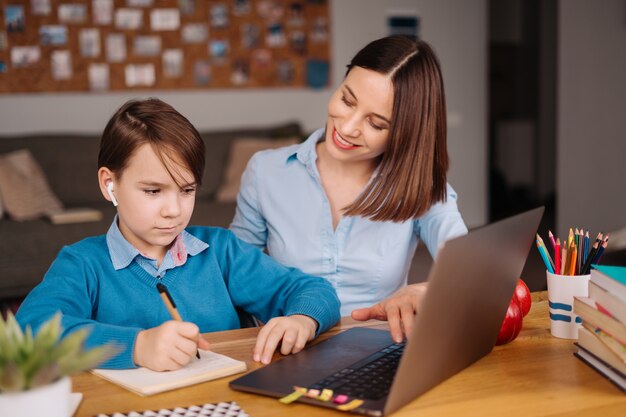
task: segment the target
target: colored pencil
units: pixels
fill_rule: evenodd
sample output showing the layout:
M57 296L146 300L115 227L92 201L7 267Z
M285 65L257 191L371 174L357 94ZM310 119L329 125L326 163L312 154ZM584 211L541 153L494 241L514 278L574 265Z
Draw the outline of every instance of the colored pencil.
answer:
M567 249L567 254L564 271L563 275L570 275L570 271L572 259L573 250L574 244L572 239Z
M572 276L576 274L576 268L577 250L577 246L573 244L572 247L571 260L569 274L567 275L572 275Z
M545 252L545 248L540 242L538 238L536 241L537 248L545 265L547 270L551 273L554 273L554 270L548 258L548 255L546 250Z
M538 233L537 235L536 233L536 238L539 244L543 250L546 256L551 267L552 271L554 271L555 265L553 260L550 255L544 242Z
M592 262L592 264L598 264L601 257L608 244L608 240L609 238L608 234L607 234L603 242L599 247L597 253L594 258Z
M586 262L588 257L589 249L590 251L589 242L590 238L589 237L589 231L587 231L584 238L584 247L583 266Z
M555 273L560 274L561 268L561 256L560 241L558 237L554 245L555 265Z
M574 237L575 247L576 245L577 251L577 255L580 251L578 250L579 248L579 229L577 228L575 228ZM574 260L575 265L574 270L575 270L574 274L575 276L577 269L578 271L577 259L579 258L575 257Z
M572 241L574 240L574 236L572 228L570 228L567 242L567 245L568 251Z
M551 231L549 229L548 234L549 238L553 251L555 258L556 256L556 247L555 238Z
M583 266L582 260L584 249L584 233L582 227L579 232L579 242L577 256L577 262L576 275L581 275L582 266Z
M583 266L582 269L583 272L582 275L586 275L589 270L593 260L597 252L600 245L598 240L596 240L593 245L591 251L589 252L587 260Z
M563 275L565 274L565 268L568 252L567 248L565 245L566 242L564 240L563 245L563 246L561 250L561 259L560 274Z

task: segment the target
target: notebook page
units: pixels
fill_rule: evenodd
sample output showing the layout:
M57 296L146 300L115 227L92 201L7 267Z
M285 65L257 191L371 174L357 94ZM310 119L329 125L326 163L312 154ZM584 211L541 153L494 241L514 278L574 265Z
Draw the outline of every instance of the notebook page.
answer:
M217 378L246 370L246 363L211 351L199 350L200 360L194 358L189 364L179 370L160 372L143 368L119 370L94 369L93 373L142 395L148 395Z

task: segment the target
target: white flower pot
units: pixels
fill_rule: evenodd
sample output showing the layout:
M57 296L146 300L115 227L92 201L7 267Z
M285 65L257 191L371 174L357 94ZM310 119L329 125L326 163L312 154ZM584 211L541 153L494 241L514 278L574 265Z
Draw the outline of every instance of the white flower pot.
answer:
M30 390L12 393L0 393L0 416L21 417L46 416L47 417L70 417L70 408L71 378L65 377L56 382Z

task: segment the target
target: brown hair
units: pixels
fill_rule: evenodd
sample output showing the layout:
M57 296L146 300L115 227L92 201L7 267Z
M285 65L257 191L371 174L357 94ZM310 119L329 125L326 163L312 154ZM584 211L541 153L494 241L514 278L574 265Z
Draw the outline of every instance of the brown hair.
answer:
M404 36L391 36L371 42L358 52L348 66L347 74L356 66L390 76L393 85L394 95L388 146L382 156L374 179L352 204L346 208L345 215L367 217L375 221L390 221L401 222L421 216L434 204L446 199L448 160L446 144L446 107L443 81L438 60L432 49L426 42L413 40Z
M172 177L176 180L171 171L172 166L170 162L182 163L194 176L197 186L201 184L205 163L205 146L200 134L190 122L170 105L156 98L150 98L145 100L132 100L127 102L111 117L102 134L98 159L98 168L107 167L117 175L121 176L135 150L140 146L147 143L151 146Z

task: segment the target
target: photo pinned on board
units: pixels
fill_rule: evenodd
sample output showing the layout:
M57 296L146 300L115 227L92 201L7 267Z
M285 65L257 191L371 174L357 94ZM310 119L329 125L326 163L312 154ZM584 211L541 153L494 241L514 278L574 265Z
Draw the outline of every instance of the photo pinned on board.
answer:
M289 35L290 41L290 48L292 52L298 55L305 55L307 51L307 47L306 36L304 32L300 31L294 31Z
M252 49L257 48L260 44L260 29L258 24L250 23L244 23L241 27L241 40L243 48L248 49Z
M86 57L96 57L100 56L101 52L100 45L100 33L98 29L90 28L88 29L81 29L79 33L79 40L80 50L81 56Z
M328 41L328 20L324 17L318 17L313 20L310 37L311 41L317 43L323 43Z
M304 6L300 3L292 2L289 6L287 21L287 25L290 27L302 27L304 24Z
M217 39L213 40L209 43L209 54L211 55L213 64L219 65L224 64L229 53L229 44L228 40L221 40Z
M163 75L168 78L175 78L180 77L183 73L183 53L182 49L165 49L162 54L163 68Z
M141 29L143 20L143 10L138 9L120 8L115 11L115 25L116 29L123 30L134 30Z
M231 73L231 83L236 86L241 86L247 84L249 80L250 72L250 64L248 59L242 58L236 58L233 63Z
M277 80L280 84L286 85L290 85L294 83L295 77L295 70L294 65L291 61L285 60L280 60L277 64L276 70Z
M182 15L187 16L189 16L195 14L196 8L196 0L178 0L178 7Z
M155 69L154 64L130 64L125 66L125 82L127 87L150 87L154 85L156 80Z
M151 7L155 4L153 0L126 0L126 5L129 7L139 7L146 8Z
M88 76L90 89L93 91L105 91L109 90L110 82L109 65L105 63L91 63L88 68Z
M286 41L283 25L279 23L272 23L267 26L266 38L265 40L267 47L281 47L285 45Z
M125 62L127 53L126 46L126 38L124 34L112 33L107 35L105 42L106 57L108 62L114 63Z
M271 68L272 58L272 54L270 50L266 49L257 49L252 52L252 56L253 64L257 69L262 70Z
M158 56L161 52L161 37L156 35L142 35L140 36L136 36L133 40L133 54L137 56L146 57L153 57Z
M229 18L227 6L224 4L215 4L210 7L210 23L212 28L219 29L226 29L229 25Z
M34 15L46 16L51 14L51 4L50 0L31 0L31 13Z
M25 21L24 6L20 5L8 5L4 7L4 14L5 26L8 33L17 33L24 32L25 28Z
M178 9L168 8L170 9L157 9L151 10L150 15L150 26L153 31L171 31L178 30L180 26L180 13Z
M58 7L58 19L60 23L81 24L87 22L87 8L85 4L77 4L74 3L70 4L60 4Z
M200 23L189 23L182 26L181 33L182 39L184 43L191 44L204 43L208 38L208 28L206 24Z
M206 60L199 60L194 63L194 81L196 85L201 86L207 86L211 82L212 72L210 63Z
M265 20L269 22L273 23L277 22L281 20L284 14L284 8L283 3L275 0L262 0L257 3L257 13Z
M113 0L93 0L92 7L93 20L94 24L99 25L110 25L113 20Z
M40 44L43 46L54 45L52 46L67 45L67 35L68 31L67 26L61 25L44 25L39 28Z
M250 13L251 9L250 0L233 0L233 15L238 16L242 16L247 15Z
M73 73L72 66L71 61L72 63L71 55L69 50L54 50L51 54L51 66L52 78L55 80L68 80L72 78Z
M329 82L329 76L330 66L328 61L324 60L313 59L309 59L306 63L306 85L311 88L320 89L328 86Z
M11 48L11 64L13 68L26 68L35 66L40 60L41 56L41 52L40 47L36 46L17 46Z

